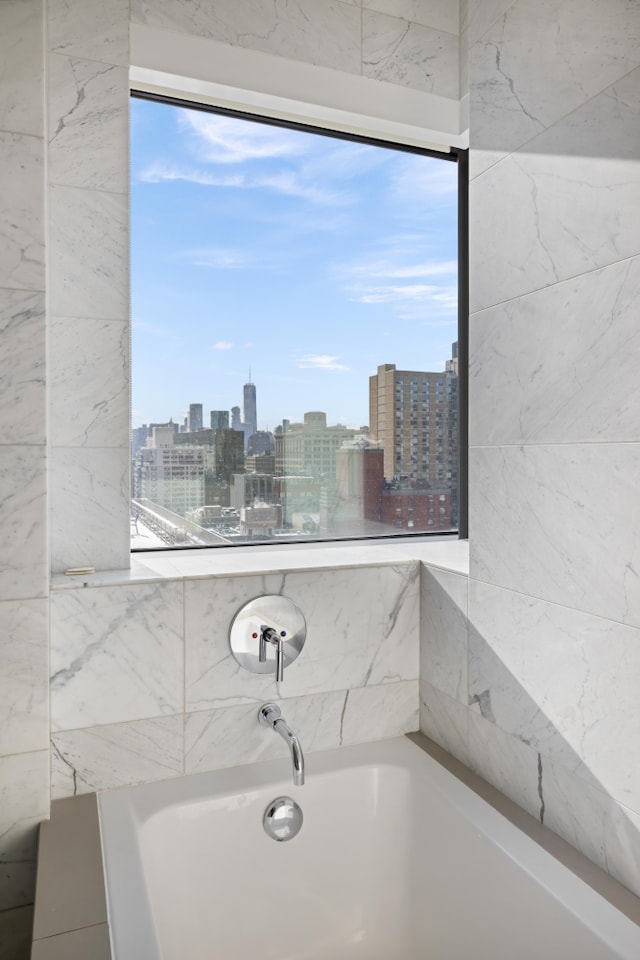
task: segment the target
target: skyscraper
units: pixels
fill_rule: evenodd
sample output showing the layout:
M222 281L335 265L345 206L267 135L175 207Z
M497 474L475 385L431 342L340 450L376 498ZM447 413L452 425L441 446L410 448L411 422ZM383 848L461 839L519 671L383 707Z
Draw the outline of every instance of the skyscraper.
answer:
M225 410L212 410L210 413L210 427L213 429L229 429L229 411Z
M396 370L394 363L378 366L378 373L370 378L370 427L372 437L384 451L384 474L387 481L406 482L418 487L438 489L455 488L457 479L457 373L449 369L440 373Z
M191 403L189 407L187 422L187 427L188 431L192 432L203 429L203 404Z
M248 438L257 431L257 417L256 394L256 388L249 378L249 382L246 383L243 388L243 409L244 423L247 428L245 432Z

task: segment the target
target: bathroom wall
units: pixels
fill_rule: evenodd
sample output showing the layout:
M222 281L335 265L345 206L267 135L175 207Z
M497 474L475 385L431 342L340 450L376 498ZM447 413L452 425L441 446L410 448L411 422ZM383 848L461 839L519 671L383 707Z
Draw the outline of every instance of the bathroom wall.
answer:
M42 0L7 0L0 8L0 162L3 174L0 195L0 517L2 536L0 559L0 911L0 942L23 942L29 928L29 911L21 907L32 899L36 826L49 810L47 602L48 588L47 532L46 302L45 187L45 131L43 29L44 14Z
M640 670L640 497L640 429L637 370L640 342L637 308L640 273L639 183L640 5L622 0L521 0L490 3L470 0L462 31L469 37L471 314L470 327L470 580L450 573L426 572L422 584L423 637L422 728L493 784L640 895L640 769L636 761L640 714L636 685Z
M230 47L272 56L273 62L311 65L318 68L317 93L325 71L371 83L371 104L405 95L413 108L424 101L455 103L458 97L458 10L449 0L300 0L283 4L255 0L197 4L175 0L4 0L0 7L0 146L4 177L0 239L0 327L3 347L0 389L1 500L0 618L3 640L0 652L0 956L18 956L17 944L26 937L35 866L35 824L49 812L48 667L52 663L51 713L54 796L250 759L278 747L255 739L252 722L256 701L272 691L236 674L223 656L224 618L249 595L286 586L310 617L310 662L292 683L288 713L311 747L397 733L417 726L417 560L328 560L317 574L254 571L240 576L143 575L140 583L128 573L128 98L129 24L154 25L171 36L182 30ZM80 566L124 572L87 589L61 576L50 595L49 574Z

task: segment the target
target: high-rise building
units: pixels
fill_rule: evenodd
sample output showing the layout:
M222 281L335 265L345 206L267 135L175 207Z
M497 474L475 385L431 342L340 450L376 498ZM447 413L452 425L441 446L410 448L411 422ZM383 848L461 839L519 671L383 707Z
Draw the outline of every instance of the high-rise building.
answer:
M175 446L171 444L159 444L140 449L136 457L135 466L135 483L134 492L137 499L147 499L168 509L177 514L184 516L187 511L204 505L204 452L202 446Z
M232 475L244 473L244 445L242 433L234 430L217 430L208 428L195 432L187 432L176 435L175 443L181 445L199 445L203 450L207 491L221 484L230 486Z
M275 437L276 447L276 474L282 476L303 476L312 477L328 484L335 484L336 472L336 452L345 442L353 439L356 431L343 425L327 426L325 412L315 411L304 413L304 423L288 423L286 430L276 431Z
M246 432L247 439L257 431L257 416L256 387L250 380L243 386L243 407L244 423L246 426Z
M418 488L455 488L457 481L457 373L452 369L440 373L396 370L395 364L385 364L378 367L378 373L370 378L370 425L372 438L384 450L384 475L387 480L397 482L407 481Z
M212 410L210 413L210 425L211 429L224 430L229 429L229 411L225 410Z
M194 403L189 405L189 410L187 418L187 430L191 432L197 431L203 429L203 404Z
M418 524L418 503L414 504L415 520L407 513L409 506L397 498L398 491L427 490L445 498L438 502L438 516L424 515L429 526L455 527L457 520L458 454L458 409L457 344L453 344L453 358L442 372L396 370L394 363L378 366L377 374L370 378L370 425L372 438L384 452L384 475L390 488L395 489L397 503L393 510L406 520L402 525L410 529ZM383 502L383 513L386 523L390 518L390 502ZM428 500L420 500L420 514L430 509ZM441 506L446 511L446 521L439 518Z

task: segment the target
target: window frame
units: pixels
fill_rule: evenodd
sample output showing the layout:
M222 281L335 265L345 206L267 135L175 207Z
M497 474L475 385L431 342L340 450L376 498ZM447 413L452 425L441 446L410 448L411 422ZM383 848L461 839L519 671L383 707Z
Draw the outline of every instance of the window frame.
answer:
M392 534L303 540L272 541L255 544L250 542L224 544L235 549L248 546L265 548L319 545L323 544L394 543L403 540L420 541L450 539L468 539L468 354L469 332L469 264L468 149L456 146L443 150L331 127L264 114L260 114L230 106L178 96L165 91L161 93L131 86L130 98L168 104L180 108L191 109L346 141L361 143L406 153L432 157L457 164L458 236L458 298L457 321L458 367L457 376L458 450L458 529L451 531L404 531L401 536ZM182 550L221 550L208 544L168 545L161 547L138 547L130 551L131 555Z

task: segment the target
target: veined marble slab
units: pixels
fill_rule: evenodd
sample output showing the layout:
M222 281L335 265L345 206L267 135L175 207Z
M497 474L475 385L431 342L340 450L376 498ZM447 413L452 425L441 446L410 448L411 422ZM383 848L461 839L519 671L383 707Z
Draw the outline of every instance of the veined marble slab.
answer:
M2 347L0 354L0 442L4 444L43 444L46 439L45 429L46 423L45 368L46 342L45 293L0 289L0 340Z
M596 443L535 446L474 447L470 451L470 511L471 549L470 574L472 578L634 626L640 626L640 592L638 585L640 550L637 533L640 528L640 500L637 493L640 479L640 443Z
M280 574L187 583L185 589L185 620L186 710L190 711L267 699L277 695L273 675L253 675L238 665L229 648L229 630L232 619L246 602L264 594L278 594L290 598L302 611L307 625L306 643L298 659L286 669L279 693L287 697L416 679L418 675L418 633L419 575L417 565Z
M355 4L339 2L335 0L291 0L282 8L286 16L280 17L280 5L268 0L223 0L214 4L200 0L132 0L132 17L134 22L190 34L355 74L360 74L360 11Z
M168 584L106 587L96 590L64 591L53 594L51 602L51 727L54 732L182 713L184 709L182 584Z
M640 671L640 630L472 580L470 584L469 677L469 704L490 721L582 778L585 782L640 813L640 771L637 764L625 762L615 746L640 741L640 716L636 679Z
M469 429L471 445L531 442L640 441L640 392L629 387L636 381L640 346L640 327L637 316L637 302L640 285L640 258L636 256L477 313L470 324Z

